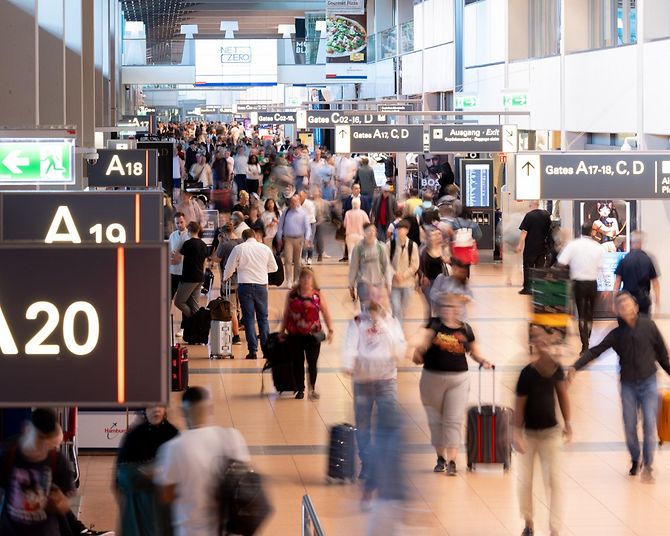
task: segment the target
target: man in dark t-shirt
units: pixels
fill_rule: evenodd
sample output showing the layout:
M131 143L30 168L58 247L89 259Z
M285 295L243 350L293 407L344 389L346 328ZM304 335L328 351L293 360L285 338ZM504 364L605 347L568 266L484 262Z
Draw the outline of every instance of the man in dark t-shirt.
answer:
M59 518L63 519L71 508L67 497L75 488L66 460L57 450L64 436L53 411L46 409L34 409L31 414L31 419L25 423L22 433L15 442L5 445L0 453L0 488L4 491L5 497L0 518L0 535L5 536L60 536Z
M534 535L533 518L533 496L532 487L535 456L539 456L545 478L545 485L550 491L550 534L557 534L561 523L562 495L560 488L561 468L560 456L561 448L561 430L556 419L555 398L556 393L564 421L563 435L566 441L571 440L570 410L566 377L560 364L554 358L552 347L556 337L552 329L533 325L530 330L531 342L538 357L521 371L516 388L515 426L513 435L515 448L520 454L520 480L518 488L520 509L525 522L525 527L522 535L530 536Z
M534 268L542 267L545 262L546 256L549 252L548 242L551 229L551 219L549 213L545 210L539 208L539 202L533 200L530 205L531 210L527 213L521 223L519 228L521 232L519 243L517 247L517 253L523 252L523 268L524 278L523 287L518 294L531 294L529 269Z
M631 251L619 263L615 271L615 281L613 291L613 299L621 289L631 294L637 302L640 314L649 315L651 304L650 292L653 286L655 308L658 312L660 305L660 289L657 270L652 260L647 253L642 250L642 234L636 231L631 234ZM620 288L623 282L623 289Z

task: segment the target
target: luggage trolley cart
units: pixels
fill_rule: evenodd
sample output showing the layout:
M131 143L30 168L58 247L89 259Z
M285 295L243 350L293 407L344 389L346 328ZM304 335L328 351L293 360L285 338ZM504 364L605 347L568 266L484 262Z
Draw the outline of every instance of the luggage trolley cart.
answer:
M560 334L562 343L565 339L570 318L570 289L569 270L565 268L536 268L530 270L531 286L531 312L529 328L529 343L530 341L530 329L533 325L548 328L552 328Z

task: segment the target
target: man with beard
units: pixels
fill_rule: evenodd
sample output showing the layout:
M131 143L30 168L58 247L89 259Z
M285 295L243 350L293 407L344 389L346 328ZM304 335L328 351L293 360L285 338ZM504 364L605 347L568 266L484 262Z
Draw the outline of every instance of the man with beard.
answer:
M454 175L451 167L448 161L442 162L442 156L430 153L426 153L424 158L426 170L421 173L419 180L419 189L429 190L435 193L437 198L446 195L446 189L449 185L454 183Z

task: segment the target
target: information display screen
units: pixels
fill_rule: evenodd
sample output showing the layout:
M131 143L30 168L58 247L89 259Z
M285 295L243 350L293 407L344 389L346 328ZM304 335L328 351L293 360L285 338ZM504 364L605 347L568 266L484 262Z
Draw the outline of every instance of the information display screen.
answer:
M462 183L464 191L464 196L465 206L475 208L489 208L491 204L492 179L491 174L492 168L490 163L472 162L464 162L464 174L462 178Z
M168 274L166 245L155 244L144 246L54 247L46 251L43 245L19 246L1 245L0 250L4 272L12 276L0 278L0 397L2 405L27 407L39 405L67 406L78 405L102 407L168 403Z
M251 85L273 85L277 83L277 41L273 39L197 39L195 43L196 55L195 66L196 74L195 85L200 86Z

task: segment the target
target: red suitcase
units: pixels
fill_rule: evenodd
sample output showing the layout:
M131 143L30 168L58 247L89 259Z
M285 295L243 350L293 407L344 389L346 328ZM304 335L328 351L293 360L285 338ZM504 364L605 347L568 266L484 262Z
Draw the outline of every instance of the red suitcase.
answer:
M188 351L187 347L175 342L173 322L174 322L172 315L171 320L172 343L170 361L171 359L171 391L183 391L188 388Z

